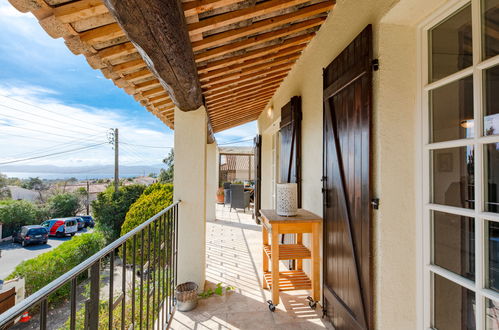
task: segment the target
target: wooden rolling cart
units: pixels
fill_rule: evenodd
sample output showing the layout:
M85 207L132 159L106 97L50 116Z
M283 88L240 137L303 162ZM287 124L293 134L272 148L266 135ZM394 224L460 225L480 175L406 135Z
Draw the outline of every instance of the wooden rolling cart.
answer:
M270 311L275 311L275 306L279 304L279 291L304 290L312 290L312 296L308 298L309 304L313 309L320 298L320 237L322 218L306 210L299 209L297 216L289 217L278 216L275 210L260 210L262 218L263 256L263 270L264 274L263 283L263 289L271 288L272 292L272 300L268 301ZM296 244L279 244L279 234L297 234ZM279 272L279 260L296 260L294 270ZM307 276L303 270L303 259L311 259L312 273L311 279ZM311 233L311 250L303 245L303 233ZM269 246L269 232L271 235L271 243ZM269 272L269 261L272 263Z

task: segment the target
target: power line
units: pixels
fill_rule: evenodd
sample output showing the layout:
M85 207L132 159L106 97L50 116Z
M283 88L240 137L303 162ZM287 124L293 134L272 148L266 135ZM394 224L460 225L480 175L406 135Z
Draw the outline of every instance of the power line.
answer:
M102 137L97 136L99 135L95 135L88 138L80 139L54 145L40 150L26 153L15 154L13 155L4 156L4 158L17 158L22 157L26 155L31 155L42 154L62 146L79 145L83 145L82 142L98 142L102 141Z
M58 152L45 155L38 156L21 159L10 161L5 162L1 162L0 165L4 165L14 163L26 161L36 159L44 158L52 156L57 155L83 150L87 149L94 148L101 145L107 144L107 141L106 143L102 143L91 145L85 147L77 148L65 151Z
M172 149L175 147L167 146L152 146L148 145L134 144L125 142L121 142L121 144L124 144L132 146L143 147L150 148L167 149Z
M56 119L43 116L23 110L9 106L0 104L1 107L7 108L12 110L15 111L27 114L33 116L49 120L51 121L60 123L66 126L71 124L71 127L78 127L85 130L90 130L96 132L103 132L73 123L69 122L64 122ZM3 116L8 116L4 114L3 114Z
M26 102L15 98L10 96L4 95L0 95L0 96L16 101L20 103L34 107L50 113L52 113L64 118L66 118L64 116L54 111L46 109L37 105ZM101 128L108 129L108 127L101 126L96 124L85 121L81 119L78 119L80 122L85 123L92 126Z
M14 116L9 115L5 114L2 114L2 117L12 118L13 119L19 121L27 122L33 124L44 127L46 126L51 127L56 129L65 130L70 129L68 128L74 129L74 127L65 127L57 126L49 124L44 124L31 120ZM87 134L87 132L77 131L79 130L74 130L74 132L82 134ZM1 107L5 107L7 106L0 105ZM14 110L16 109L11 108ZM11 107L6 107L9 108ZM70 124L65 124L68 125Z
M31 128L28 128L14 125L6 123L0 123L0 126L7 126L19 129L25 129L23 130L33 131L45 134L68 138L73 139L73 140L79 138L76 136L71 136L60 134L49 132L44 131Z

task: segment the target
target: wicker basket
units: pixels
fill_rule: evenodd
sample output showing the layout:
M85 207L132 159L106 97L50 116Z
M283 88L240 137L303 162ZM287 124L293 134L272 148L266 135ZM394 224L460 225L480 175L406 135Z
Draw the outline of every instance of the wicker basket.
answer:
M175 291L175 295L177 303L177 310L182 312L186 312L192 310L197 307L198 293L198 285L193 282L188 282L177 285Z

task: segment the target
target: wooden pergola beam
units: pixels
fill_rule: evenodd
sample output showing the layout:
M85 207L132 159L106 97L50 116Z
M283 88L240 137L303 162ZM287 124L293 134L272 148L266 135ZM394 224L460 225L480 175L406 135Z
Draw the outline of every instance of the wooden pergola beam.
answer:
M219 47L198 54L194 57L197 63L205 61L230 53L243 49L255 46L271 40L283 37L306 30L313 27L321 25L325 20L324 16L319 18L310 19L306 21L300 22L278 30L261 34L244 40Z
M99 51L98 56L103 60L110 60L116 58L134 53L137 51L133 44L129 42L109 47Z
M255 120L258 119L258 118L260 114L258 112L247 117L242 118L227 124L223 124L221 125L215 126L214 133L217 133L230 128L244 124Z
M246 104L248 102L255 102L257 101L266 99L267 100L273 96L275 90L265 92L254 95L251 95L243 97L238 100L230 100L222 104L220 104L210 107L210 113L214 113L214 114L218 111L223 111L224 109L237 108L238 106Z
M146 69L142 69L142 70L137 71L123 76L124 79L130 82L133 82L137 80L141 80L146 78L148 77L152 77L154 76L152 72L150 70Z
M272 0L258 4L254 6L211 17L207 19L188 25L189 35L196 35L210 30L219 28L245 20L291 7L307 2L308 0Z
M63 23L70 23L85 19L93 16L97 16L108 12L108 10L105 6L102 0L83 0L79 1L66 4L54 8L53 12L55 17Z
M241 87L247 85L245 84L250 84L263 78L270 78L283 75L288 73L289 68L293 65L286 65L278 66L274 68L270 68L269 70L265 70L255 75L248 75L242 78L229 82L220 83L209 86L209 91L216 91L224 88L229 85L234 87Z
M209 98L205 98L207 102L215 102L229 98L238 96L253 92L259 90L272 87L278 87L282 81L283 80L276 79L276 80L268 82L264 84L260 84L252 86L247 88L237 90L232 90L225 92L222 94Z
M218 119L214 120L214 124L218 126L222 124L233 122L239 120L245 116L258 115L264 110L265 106L268 102L268 99L267 102L262 102L246 107L240 111L243 115L236 118L233 114L229 113L224 117L216 118Z
M249 51L241 55L219 60L213 61L199 67L198 70L199 73L205 73L214 70L220 69L234 64L241 63L245 61L261 57L267 55L276 53L283 49L294 46L299 45L304 48L307 42L311 40L315 36L315 32L310 34L308 34L290 38L279 44L260 48L252 51Z
M80 34L80 40L89 44L90 45L94 45L100 42L106 41L121 37L125 35L125 33L119 25L115 23L112 23L107 25L87 31Z
M251 60L246 61L242 63L232 65L228 67L216 70L210 71L206 73L200 75L200 81L214 77L222 76L226 74L239 71L259 64L272 62L280 59L285 56L300 56L303 46L299 45L300 46L295 46L284 49L276 53L264 56Z
M204 80L208 83L217 83L231 80L235 78L241 78L249 74L256 73L259 71L274 67L278 65L294 63L301 54L293 54L295 55L290 55L277 58L272 61L252 66L246 68L238 71L221 76L209 78L204 78L206 79L201 78L202 84Z
M196 52L208 48L216 47L233 40L261 32L267 30L289 23L325 12L332 8L334 4L334 0L328 0L328 1L302 8L294 12L262 20L245 27L239 28L216 34L192 43L193 49Z
M230 88L229 87L216 91L209 91L209 90L205 92L206 96L206 99L211 98L216 98L223 95L227 95L229 93L234 93L253 88L257 88L262 87L268 84L280 82L287 76L287 72L280 75L261 80L252 81L242 85L235 88L234 87Z
M253 90L239 94L235 95L229 95L223 98L217 99L210 102L207 102L207 106L210 107L214 107L218 105L223 104L228 101L232 102L233 101L237 101L249 96L253 97L258 95L265 94L270 91L275 92L278 86L277 84L272 85L272 86Z
M183 6L184 13L186 17L200 14L204 12L231 5L239 2L246 1L244 0L196 0L190 2L184 3Z
M210 110L210 117L215 124L220 118L226 117L228 115L232 116L236 115L241 112L256 104L266 103L270 100L271 96L266 96L254 100L238 104L235 104L231 107L225 107L221 109Z
M183 8L180 0L150 0L146 1L136 0L103 0L110 12L126 33L128 39L134 43L137 49L149 68L156 76L164 88L168 90L173 102L183 111L197 110L203 103L201 89L197 74L197 70L186 24Z

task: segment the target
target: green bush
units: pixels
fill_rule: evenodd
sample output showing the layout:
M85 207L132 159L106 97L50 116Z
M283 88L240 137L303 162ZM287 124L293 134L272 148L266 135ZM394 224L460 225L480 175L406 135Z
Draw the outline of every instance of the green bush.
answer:
M79 208L79 198L75 194L67 193L62 193L64 194L59 194L52 197L48 200L47 206L50 212L50 216L54 218L63 217L68 217L75 216Z
M14 231L25 225L40 224L45 214L44 209L29 201L17 200L5 200L0 202L0 222L3 223L2 232L2 236L5 237L11 236Z
M166 184L156 183L149 186L140 197L130 208L126 216L126 218L121 228L121 235L125 234L144 222L158 213L165 208L172 204L173 198L173 184Z
M126 216L126 219L121 228L121 235L124 235L149 219L167 207L172 204L173 196L173 185L156 183L148 187L140 198L131 206L129 211ZM164 228L162 228L157 220L149 229L144 232L144 240L142 243L142 233L137 240L137 248L135 251L136 262L140 264L141 259L146 260L154 257L150 255L156 243L160 242L162 243L166 241L165 232ZM131 247L127 254L127 262L131 263L133 260L133 253ZM170 219L167 219L166 225L169 224ZM151 239L148 237L151 232ZM146 247L144 250L140 247ZM151 247L148 250L147 246Z
M26 260L20 263L10 275L5 279L11 279L17 277L21 277L25 278L26 292L27 296L32 294L81 263L104 247L105 242L101 233L90 233L76 236L48 252L42 254L32 259ZM55 303L65 299L69 295L70 289L69 283L62 287L49 297L49 302ZM81 276L83 279L86 275L85 271Z
M125 220L126 215L130 207L142 194L146 186L138 184L132 184L134 185L123 186L119 187L118 193L114 193L114 187L109 187L103 192L98 194L97 198L98 199L92 202L93 215L94 215L97 226L97 230L103 233L107 242L111 242L119 237L122 225Z

